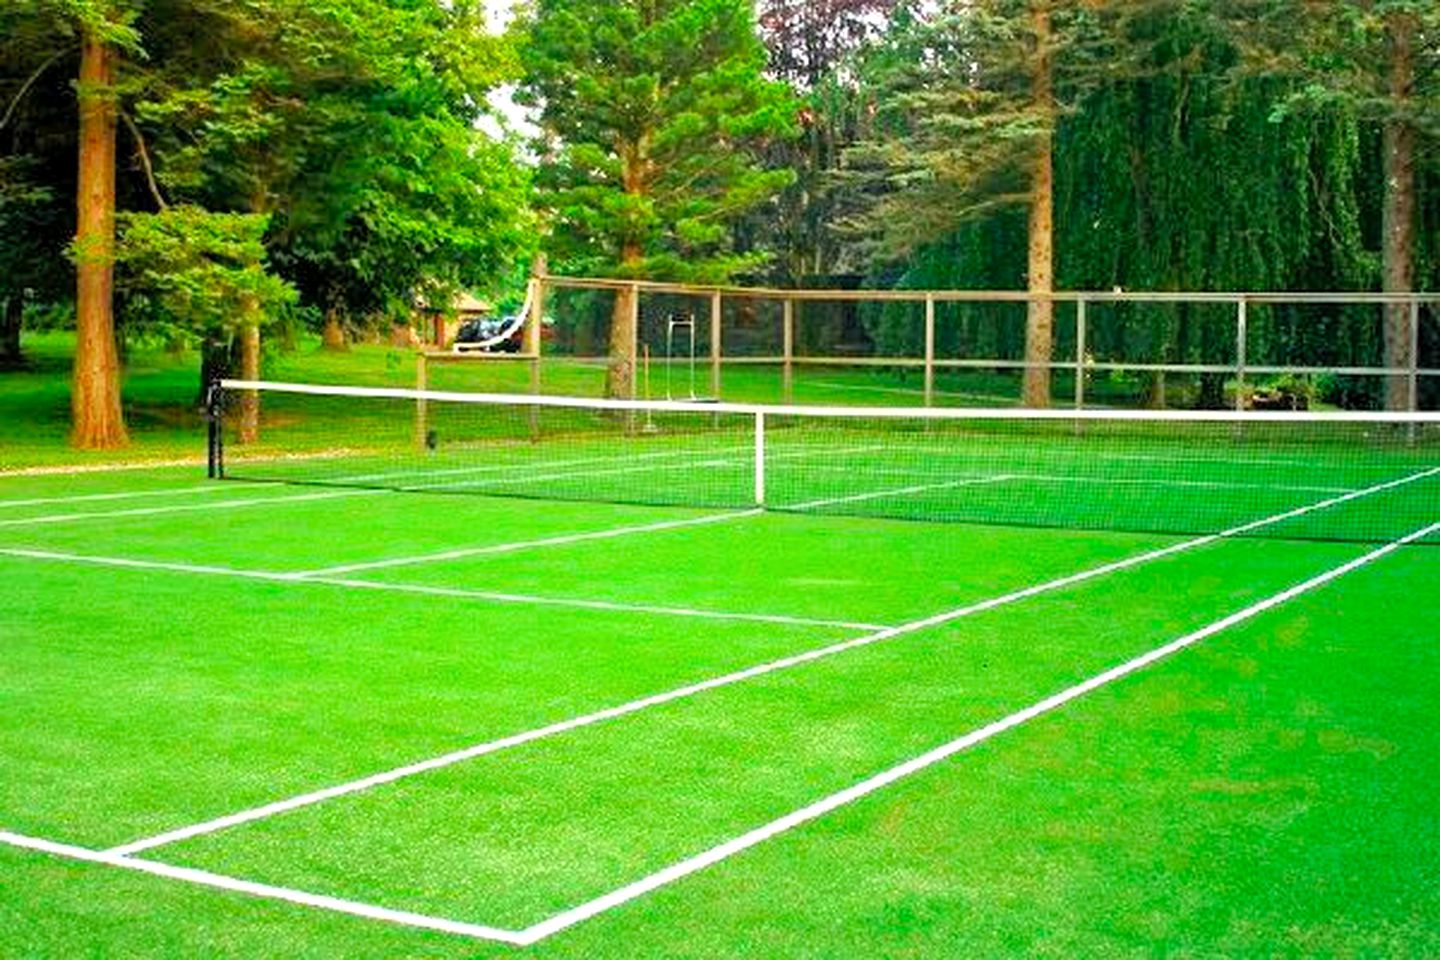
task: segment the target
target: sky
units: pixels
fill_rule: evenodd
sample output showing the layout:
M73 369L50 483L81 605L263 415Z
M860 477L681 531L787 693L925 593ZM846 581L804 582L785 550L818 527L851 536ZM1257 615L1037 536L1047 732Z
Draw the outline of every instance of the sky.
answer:
M527 115L527 111L515 103L513 98L514 86L504 86L492 92L488 99L509 129L527 137L532 136L537 130ZM488 25L493 33L501 33L512 19L516 0L486 0L485 6ZM486 117L480 124L481 129L492 136L500 136L503 132L500 125Z

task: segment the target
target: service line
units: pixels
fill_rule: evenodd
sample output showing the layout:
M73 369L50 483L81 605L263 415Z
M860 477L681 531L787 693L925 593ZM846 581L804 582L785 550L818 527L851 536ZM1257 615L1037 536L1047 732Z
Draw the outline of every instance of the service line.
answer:
M23 548L0 547L0 557L83 565L168 572L296 584L311 584L362 591L385 592L478 600L506 604L548 606L723 621L755 622L789 626L822 627L852 630L873 630L879 625L864 622L810 618L792 615L728 611L564 597L534 595L406 583L313 577L300 578L289 573L80 554Z

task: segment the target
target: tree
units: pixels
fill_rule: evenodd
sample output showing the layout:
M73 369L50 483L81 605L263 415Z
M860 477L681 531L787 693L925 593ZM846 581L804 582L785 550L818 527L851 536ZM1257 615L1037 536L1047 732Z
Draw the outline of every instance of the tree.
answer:
M1383 188L1382 283L1385 292L1408 293L1415 291L1420 205L1418 166L1422 149L1440 143L1440 8L1430 0L1343 0L1322 4L1298 0L1234 0L1232 20L1237 35L1250 51L1254 70L1300 79L1299 89L1282 104L1283 111L1345 111L1380 126ZM1383 329L1383 358L1386 367L1404 369L1412 364L1410 310L1402 304L1387 309ZM1390 410L1406 410L1411 402L1406 376L1393 374L1385 383L1384 404Z
M834 190L833 175L845 150L858 140L866 126L868 97L857 68L860 53L883 33L899 0L768 0L760 5L759 28L769 54L768 74L788 84L802 100L797 136L776 142L767 155L769 165L794 168L797 178L780 196L778 210L763 210L753 217L753 232L773 240L783 255L777 264L783 283L805 283L807 277L824 276L835 268L841 245L830 224L844 200Z
M190 316L192 335L213 332L210 312L178 293L189 281L161 283L163 263L183 274L233 267L249 280L235 279L234 330L243 375L258 376L260 332L284 297L265 296L251 271L286 267L297 283L315 275L303 266L327 264L345 280L342 307L361 299L398 312L426 286L453 286L496 277L529 248L524 207L526 183L507 147L484 138L472 128L488 89L510 64L502 41L484 36L481 4L467 0L438 4L430 0L13 0L0 13L8 44L0 64L8 64L12 34L36 76L76 51L80 63L77 222L72 254L76 276L78 327L74 411L76 444L95 448L124 442L113 307L117 207L130 209L123 222L136 239L127 256L125 317L175 327ZM56 85L24 82L19 89L56 100L64 94ZM117 199L117 147L121 142L132 149L125 161ZM254 257L255 225L261 225L268 256ZM247 406L241 436L253 436L259 421ZM312 305L325 294L301 287Z
M1054 288L1054 132L1058 117L1080 99L1087 87L1087 47L1097 42L1095 4L1054 6L1050 0L978 0L946 3L937 10L913 9L899 19L883 47L872 55L870 71L881 92L874 138L849 152L849 163L874 197L852 222L879 241L873 251L893 257L939 238L967 219L1010 205L1024 205L1028 211L1027 288L1036 297L1028 304L1023 399L1030 406L1048 406L1053 342L1053 305L1046 297Z
M66 44L57 45L47 29L39 29L34 16L22 17L19 9L0 10L0 32L7 40L0 48L0 235L6 239L0 245L0 369L21 364L21 321L28 299L44 302L71 298L74 288L73 270L62 254L74 236L75 121L73 105L68 109L39 94L46 86L74 73L77 50Z
M538 0L525 25L523 100L540 108L541 201L549 213L555 258L569 268L619 277L720 281L765 260L766 252L736 253L731 243L730 227L747 212L771 200L793 177L787 169L765 169L756 157L766 144L793 131L795 105L781 84L764 79L765 51L756 36L753 4L737 0ZM616 297L609 339L608 394L627 397L633 391L636 345L629 318L635 306L628 291Z

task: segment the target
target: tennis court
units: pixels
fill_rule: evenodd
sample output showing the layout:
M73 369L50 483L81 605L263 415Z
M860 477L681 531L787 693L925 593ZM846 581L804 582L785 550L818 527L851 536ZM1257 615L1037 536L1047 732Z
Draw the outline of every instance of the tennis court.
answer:
M179 952L287 955L789 956L1222 953L1419 955L1440 950L1440 835L1433 822L1436 586L1440 578L1440 424L1435 418L1146 416L859 412L826 419L781 408L472 400L394 390L308 392L273 386L262 447L221 447L222 482L192 467L0 479L0 563L8 588L0 613L7 669L0 673L0 935L9 954ZM325 411L373 404L369 437L327 436Z

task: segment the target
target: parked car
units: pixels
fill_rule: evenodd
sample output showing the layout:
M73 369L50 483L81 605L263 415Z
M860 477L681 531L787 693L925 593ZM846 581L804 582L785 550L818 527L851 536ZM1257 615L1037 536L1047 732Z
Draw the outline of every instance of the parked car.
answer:
M476 352L505 353L519 352L522 346L523 335L522 326L516 314L500 317L482 317L468 320L461 324L455 338L453 349L456 353ZM498 340L494 339L502 336L509 329L510 335Z

